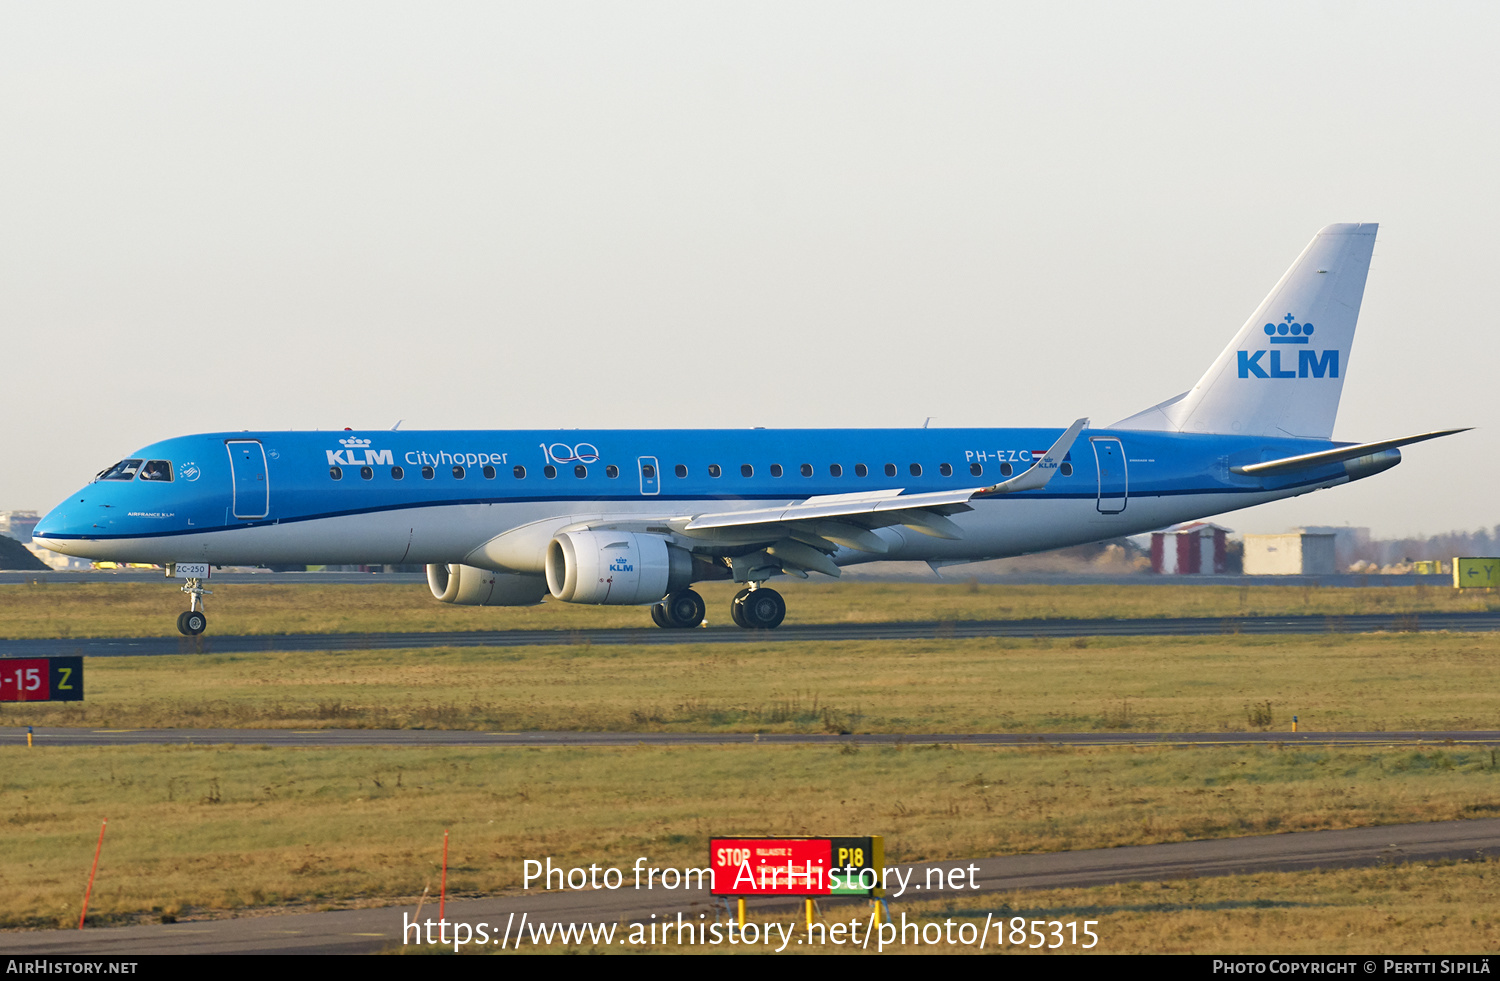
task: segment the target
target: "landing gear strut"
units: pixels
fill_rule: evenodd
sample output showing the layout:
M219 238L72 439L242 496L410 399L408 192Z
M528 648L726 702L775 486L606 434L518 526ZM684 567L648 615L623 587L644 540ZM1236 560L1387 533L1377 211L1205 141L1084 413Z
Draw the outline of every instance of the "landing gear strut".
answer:
M738 626L748 629L774 629L783 622L786 612L786 603L776 590L753 584L737 593L731 604L731 617Z
M202 634L206 628L207 622L206 614L202 611L202 596L212 595L212 591L203 588L199 578L188 578L181 590L190 596L190 609L179 615L177 625L179 630L183 635L194 636Z
M690 628L699 626L703 622L706 612L706 606L700 595L689 588L670 595L651 608L652 620L661 628Z

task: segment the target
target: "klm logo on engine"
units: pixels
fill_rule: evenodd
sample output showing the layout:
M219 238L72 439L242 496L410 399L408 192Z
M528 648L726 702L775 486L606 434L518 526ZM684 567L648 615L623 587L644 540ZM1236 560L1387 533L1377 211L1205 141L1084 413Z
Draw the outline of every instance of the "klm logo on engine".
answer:
M352 437L338 441L346 448L338 451L325 451L329 466L394 465L393 450L369 450L371 440Z
M1294 370L1289 363L1283 365L1283 355L1291 352L1278 348L1266 350L1238 351L1238 378L1339 378L1339 353L1337 349L1317 351L1304 348L1297 351L1297 363ZM1263 328L1270 345L1310 345L1315 329L1312 323L1296 323L1293 314L1288 313L1280 324L1267 323Z
M609 572L633 572L633 563L628 562L628 557L622 556L616 558L609 566Z

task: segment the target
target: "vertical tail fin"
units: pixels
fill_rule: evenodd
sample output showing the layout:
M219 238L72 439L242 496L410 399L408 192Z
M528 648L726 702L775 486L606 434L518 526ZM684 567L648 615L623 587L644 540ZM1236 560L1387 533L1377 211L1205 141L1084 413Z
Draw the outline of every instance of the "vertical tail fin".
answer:
M1374 223L1330 224L1316 236L1191 391L1120 422L1114 428L1317 438L1331 438L1378 226Z

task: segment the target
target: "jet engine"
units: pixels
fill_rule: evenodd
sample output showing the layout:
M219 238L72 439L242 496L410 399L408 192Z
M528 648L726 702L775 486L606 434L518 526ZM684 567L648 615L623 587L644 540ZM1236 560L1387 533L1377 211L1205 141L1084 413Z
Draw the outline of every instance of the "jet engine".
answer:
M547 584L553 596L563 601L588 604L630 605L656 603L668 594L685 589L694 581L694 565L692 553L657 536L615 531L576 531L562 533L552 539L547 548L545 566Z
M426 567L429 586L434 597L442 602L460 605L485 606L521 606L538 604L547 593L546 581L541 577L502 573L460 564L431 564Z

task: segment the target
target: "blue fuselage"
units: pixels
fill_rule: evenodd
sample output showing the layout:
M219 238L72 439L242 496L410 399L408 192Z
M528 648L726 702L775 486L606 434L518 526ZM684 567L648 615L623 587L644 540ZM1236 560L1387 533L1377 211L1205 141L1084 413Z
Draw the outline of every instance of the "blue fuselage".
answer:
M216 564L333 563L428 563L472 561L483 544L521 526L625 515L640 520L757 508L819 496L897 489L912 494L992 485L1026 469L1059 435L1048 428L900 430L502 431L241 432L185 436L151 444L57 506L36 526L35 535L48 548L89 558L139 562L209 561ZM1137 533L1365 477L1339 463L1276 478L1236 475L1231 467L1341 446L1328 441L1133 431L1085 430L1048 487L973 503L973 511L953 516L965 534L958 541L897 533L884 556L840 550L838 564L878 558L952 561L1013 555Z

